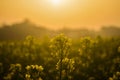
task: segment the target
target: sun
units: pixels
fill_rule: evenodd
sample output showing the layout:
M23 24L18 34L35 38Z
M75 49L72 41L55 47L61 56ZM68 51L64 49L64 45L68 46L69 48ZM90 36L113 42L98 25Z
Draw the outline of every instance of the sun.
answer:
M61 2L61 0L51 0L54 5L59 5Z

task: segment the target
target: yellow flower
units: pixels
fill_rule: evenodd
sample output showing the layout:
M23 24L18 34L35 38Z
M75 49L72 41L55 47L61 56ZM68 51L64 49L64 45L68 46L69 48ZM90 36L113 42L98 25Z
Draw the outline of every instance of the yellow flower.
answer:
M30 75L28 74L25 75L26 78L30 78Z
M25 68L28 70L30 70L31 67L29 65Z
M38 69L39 71L43 71L41 70L45 69L41 66L39 66Z

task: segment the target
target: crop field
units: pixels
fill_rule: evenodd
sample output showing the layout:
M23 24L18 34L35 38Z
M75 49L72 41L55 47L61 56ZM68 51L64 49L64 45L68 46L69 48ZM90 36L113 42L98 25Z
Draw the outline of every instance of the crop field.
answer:
M78 39L72 39L63 34L59 34L59 35L52 37L54 38L49 38L47 37L43 39L39 39L31 36L27 36L26 39L18 41L1 41L0 44L0 80L120 80L120 38L103 38L99 36L95 38L85 37L81 37Z

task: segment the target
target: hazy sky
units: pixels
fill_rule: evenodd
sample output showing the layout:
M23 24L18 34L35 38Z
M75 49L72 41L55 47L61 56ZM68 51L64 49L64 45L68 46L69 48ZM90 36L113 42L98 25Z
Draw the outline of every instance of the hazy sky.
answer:
M59 1L55 0L0 0L0 24L6 23L9 24L16 22L19 22L27 18L28 19L29 19L36 24L45 26L49 28L56 29L63 28L61 27L79 28L83 28L83 27L91 29L97 29L101 27L99 26L107 25L105 26L113 25L120 26L120 0L57 0Z

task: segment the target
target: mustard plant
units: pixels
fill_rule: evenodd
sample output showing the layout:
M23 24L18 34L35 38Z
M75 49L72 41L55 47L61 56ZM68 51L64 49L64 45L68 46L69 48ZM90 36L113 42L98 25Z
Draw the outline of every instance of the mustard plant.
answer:
M62 74L63 66L63 62L62 62L64 58L66 58L68 55L70 50L71 44L71 40L64 35L65 34L61 34L57 36L51 40L51 44L50 47L52 51L52 55L58 58L59 68L59 79L62 80Z

